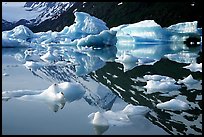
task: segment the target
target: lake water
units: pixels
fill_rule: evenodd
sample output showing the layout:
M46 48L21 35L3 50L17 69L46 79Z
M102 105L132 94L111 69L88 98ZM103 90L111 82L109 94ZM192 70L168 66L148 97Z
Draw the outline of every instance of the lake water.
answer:
M22 58L26 48L3 48L2 55L2 86L3 92L8 91L11 95L9 99L2 97L2 135L39 135L43 134L52 135L62 135L66 134L73 135L93 135L97 134L110 135L188 135L202 135L202 71L193 72L188 69L183 68L188 63L181 63L165 58L163 58L152 65L130 66L124 71L124 64L113 61L109 61L103 62L94 57L99 54L101 58L111 59L111 54L107 51L115 51L115 49L110 49L103 51L98 50L88 54L74 53L80 58L75 58L75 62L79 63L79 66L71 64L68 60L66 63L52 64L42 66L28 69L23 65ZM82 98L70 102L66 102L64 107L56 110L54 105L40 101L31 100L30 101L19 99L19 97L29 93L24 90L34 91L38 91L46 89L53 83L60 83L67 81L74 81L80 83L87 90ZM130 123L124 123L120 121L105 128L94 126L88 117L91 113L99 111L104 112L108 110L115 112L122 110L128 104L146 106L151 110L144 116L139 116L132 118ZM181 88L168 94L157 92L147 94L147 89L143 88L147 83L143 78L144 75L156 75L167 76L173 78L177 81L190 75L191 74L195 80L201 81L196 87L190 88L181 83ZM155 104L168 101L174 98L179 99L188 103L191 109L181 111L163 110L157 108ZM202 59L200 55L197 59L198 63ZM159 52L157 47L157 53L164 54L163 52ZM56 50L62 50L58 48ZM106 56L103 55L105 52Z

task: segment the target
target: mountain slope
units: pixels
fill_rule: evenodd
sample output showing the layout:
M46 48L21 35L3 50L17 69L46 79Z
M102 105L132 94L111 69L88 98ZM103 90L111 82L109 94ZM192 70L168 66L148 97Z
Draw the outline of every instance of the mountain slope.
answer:
M8 25L8 22L14 26L11 27L14 27L20 25L24 25L28 27L31 27L39 25L39 24L48 19L52 19L51 20L56 18L59 16L74 4L74 2L3 2L2 5L2 21L3 27L2 25L2 30L6 30L10 28L5 25L5 21L6 21Z
M106 22L108 27L118 26L118 25L138 22L143 20L152 19L154 20L163 27L166 27L176 23L182 22L193 21L197 20L199 26L202 26L201 21L202 17L201 6L198 2L192 6L192 3L188 1L184 2L121 2L85 2L87 3L81 2L77 2L69 9L56 19L51 20L47 20L43 22L38 26L30 29L37 31L43 30L48 31L46 30L60 31L66 26L73 24L74 18L73 12L78 11L86 12L96 17L101 19Z

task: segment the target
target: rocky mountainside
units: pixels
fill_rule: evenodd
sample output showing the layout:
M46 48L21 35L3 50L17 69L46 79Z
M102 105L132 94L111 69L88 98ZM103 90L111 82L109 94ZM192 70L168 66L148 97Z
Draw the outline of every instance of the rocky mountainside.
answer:
M59 8L53 7L57 2L52 2L45 4L45 2L41 3L42 2L27 2L25 6L29 9L33 10L42 9L42 7L52 7L48 9L44 12L38 16L38 17L34 22L38 25L32 26L28 26L33 32L46 31L50 30L55 31L61 31L65 26L69 26L74 23L74 11L82 12L86 12L91 15L103 20L109 28L123 24L127 24L134 23L144 20L154 20L163 27L166 27L179 22L198 21L198 26L201 27L202 25L202 15L201 4L197 2L186 1L178 2L143 2L138 2L81 2L69 3L69 8L66 8L66 10L60 10L58 13L58 9L63 9L64 5L61 1L61 7L57 4ZM53 15L52 13L57 13ZM49 17L51 18L44 18Z

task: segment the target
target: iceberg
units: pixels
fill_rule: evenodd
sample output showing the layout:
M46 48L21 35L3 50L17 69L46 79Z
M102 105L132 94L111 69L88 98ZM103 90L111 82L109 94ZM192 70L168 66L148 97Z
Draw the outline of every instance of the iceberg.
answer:
M179 85L174 84L174 82L168 81L159 81L149 80L148 82L147 80L147 85L143 87L147 89L147 94L149 94L157 92L168 93L168 92L177 90L182 87Z
M135 106L131 104L129 104L122 110L114 112L111 110L110 110L103 112L99 112L92 113L88 115L88 118L91 119L91 123L94 125L101 126L120 126L132 124L131 121L131 116L143 116L147 114L150 110L148 107L144 106Z
M198 72L196 71L202 72L202 63L200 63L192 62L191 64L183 67L183 68L188 69L193 72Z
M126 24L115 27L109 29L104 21L88 14L84 12L75 12L74 14L75 18L74 23L70 26L65 26L63 30L59 32L53 32L51 31L34 33L26 27L22 25L16 27L12 30L8 31L2 31L2 43L3 47L16 46L31 46L50 45L54 45L58 46L60 45L75 46L79 47L84 46L89 46L104 47L104 45L115 45L119 48L124 46L127 48L132 46L136 44L145 44L149 43L154 44L160 44L176 42L183 43L187 38L192 37L200 37L201 33L199 31L203 29L197 28L197 21L189 22L185 22L172 25L166 28L163 28L153 20L146 20L131 24Z
M200 37L201 35L202 28L197 28L197 21L180 23L172 25L166 28L163 28L153 20L146 20L131 24L125 24L110 28L107 27L105 22L84 12L74 12L75 19L74 22L71 26L65 26L63 30L59 32L53 32L51 31L34 33L28 28L22 25L16 27L12 30L2 32L2 47L29 47L38 49L35 54L33 51L28 52L24 58L17 57L23 62L30 61L52 63L59 63L59 61L68 61L73 63L78 75L83 75L95 70L104 66L106 61L115 61L124 65L124 72L128 71L140 65L153 65L163 57L165 56L176 61L188 63L194 61L196 57L194 54L190 55L190 52L186 54L182 51L188 51L189 47L184 44L185 40L190 37ZM54 51L51 47L59 48L62 51ZM96 57L89 57L96 53L93 52L97 52L98 56ZM63 46L71 49L69 50L63 51ZM94 63L88 63L89 59ZM187 59L188 55L192 58ZM29 66L35 65L30 63ZM47 47L47 52L44 51ZM81 60L78 56L81 56Z
M131 24L123 25L116 27L111 28L110 30L114 30L117 31L116 35L117 39L117 43L116 45L120 47L126 44L140 44L142 43L147 44L145 43L159 44L171 42L183 42L188 38L191 36L194 37L200 37L197 26L197 21L191 22L177 23L179 24L172 25L166 28L163 28L153 20L145 20L137 23Z
M78 83L72 82L64 82L57 84L53 84L46 89L44 90L38 90L34 91L28 90L7 91L3 91L2 94L2 98L3 100L7 100L12 98L15 97L15 98L27 101L38 101L43 102L48 105L49 108L56 112L61 108L61 110L64 106L66 102L70 103L76 100L78 100L82 98L85 93L85 90L83 86Z
M146 80L162 81L167 81L165 82L169 81L172 82L176 82L175 79L172 78L167 76L157 75L146 75L142 77Z
M2 46L4 47L15 46L13 47L22 46L32 47L35 46L40 46L41 44L46 45L44 44L53 45L67 45L76 46L78 43L79 47L83 43L79 41L79 45L77 40L79 40L88 36L90 36L88 38L80 40L82 41L86 41L85 46L88 45L96 45L100 43L108 44L112 44L114 43L110 42L114 36L114 32L110 32L105 22L95 17L83 12L75 12L74 14L76 18L75 19L75 23L69 27L65 26L63 30L60 32L54 32L50 31L44 32L34 33L29 29L26 27L22 25L16 27L12 30L8 31L3 31L2 34ZM100 38L102 42L98 42L97 40L100 40ZM93 41L97 42L95 43L91 42ZM92 35L96 35L97 36L92 36ZM100 32L104 31L103 33Z
M176 99L170 99L172 100L163 103L159 103L155 106L159 109L161 109L168 110L177 111L188 110L190 108L188 104L186 102Z
M190 74L189 76L183 79L184 80L179 79L177 83L179 84L183 84L182 83L186 85L188 90L193 89L202 90L202 80L200 81L193 79L192 75Z

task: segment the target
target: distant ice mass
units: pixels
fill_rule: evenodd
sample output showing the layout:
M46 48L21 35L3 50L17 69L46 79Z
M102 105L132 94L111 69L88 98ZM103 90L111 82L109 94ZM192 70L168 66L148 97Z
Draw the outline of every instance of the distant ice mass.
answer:
M176 99L170 99L172 100L163 103L159 103L155 106L159 109L161 109L168 110L177 111L188 110L190 108L188 104L186 102Z
M159 25L153 20L147 20L141 21L137 23L122 25L115 27L109 29L106 25L106 23L99 19L84 12L74 12L75 18L74 24L68 27L66 25L61 32L53 32L49 31L44 33L37 33L33 34L27 27L23 26L18 26L12 30L2 32L2 44L4 48L10 45L8 44L13 44L13 45L17 43L23 45L25 42L33 44L48 44L52 43L58 45L61 43L74 46L79 45L88 46L92 46L103 43L105 45L116 45L119 49L122 45L127 44L127 48L129 44L142 43L154 43L159 44L165 42L165 43L172 42L182 42L186 40L189 36L200 37L200 34L197 27L197 21L180 23L171 26L167 28L163 28ZM116 38L115 42L111 40Z

